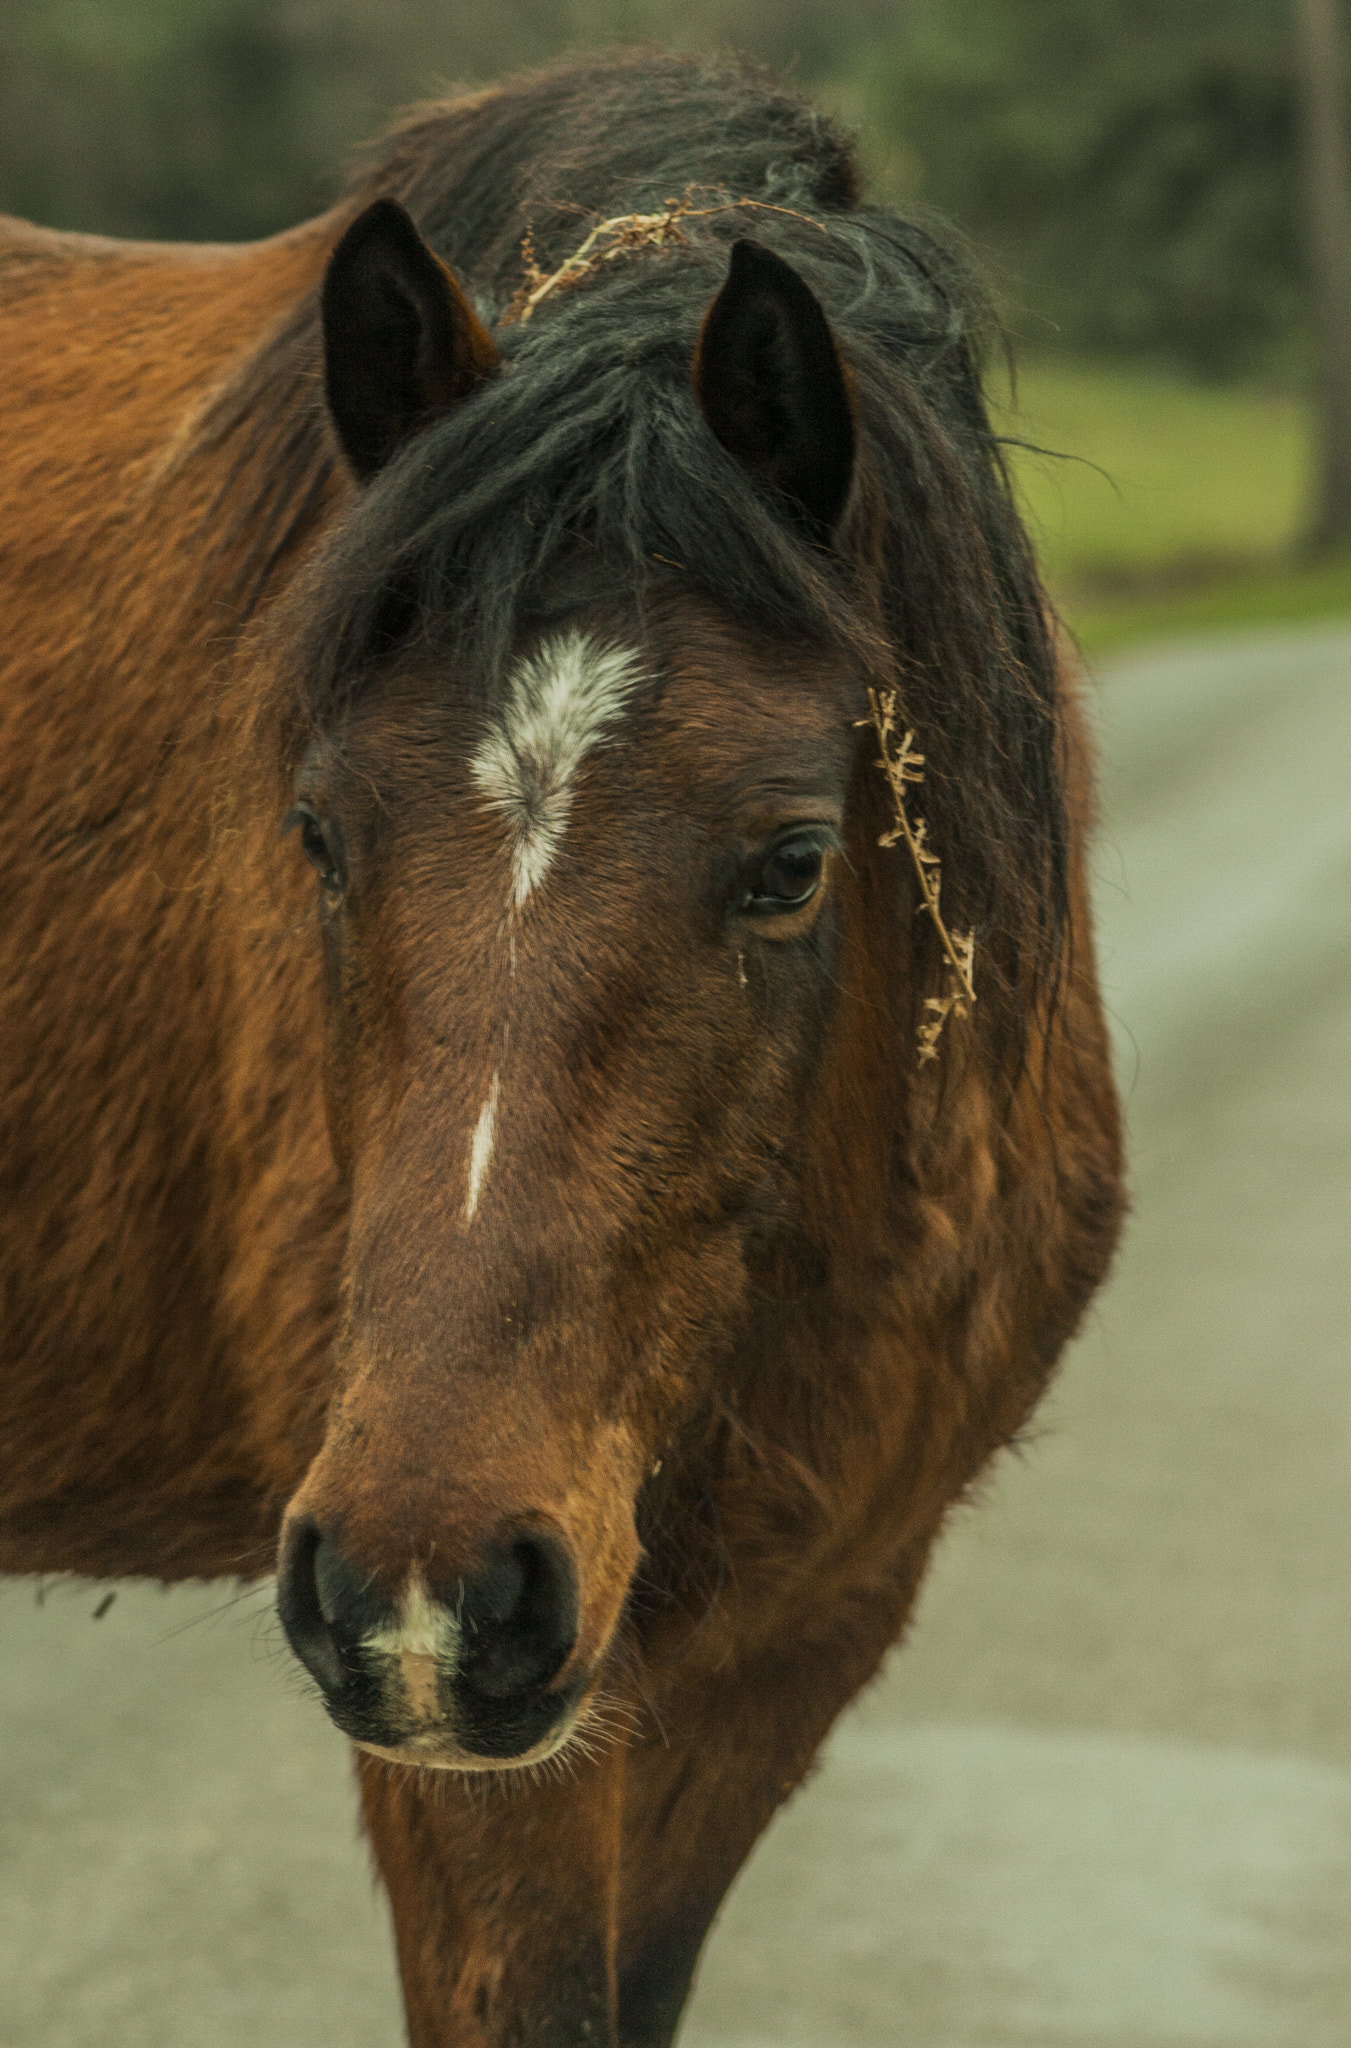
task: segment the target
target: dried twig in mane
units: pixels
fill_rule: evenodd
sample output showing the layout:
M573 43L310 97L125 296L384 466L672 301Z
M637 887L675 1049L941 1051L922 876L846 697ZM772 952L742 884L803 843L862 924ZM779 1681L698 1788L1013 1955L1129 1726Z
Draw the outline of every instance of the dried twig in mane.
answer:
M888 779L898 824L878 840L886 848L904 840L912 858L926 908L939 937L946 960L946 985L942 996L926 998L924 1007L932 1015L918 1027L918 1056L921 1063L936 1058L939 1037L949 1014L965 1018L976 999L973 974L974 932L949 932L940 909L941 873L939 858L928 846L926 820L909 816L905 787L924 781L924 756L914 750L915 733L908 729L898 740L896 732L896 692L869 690L870 722L879 738L880 766Z
M536 260L532 232L528 230L521 244L526 279L507 306L499 325L526 323L539 303L556 291L570 289L605 264L639 248L689 246L680 222L736 210L753 208L788 215L824 230L824 224L794 210L751 199L721 200L718 204L696 207L692 197L701 188L689 186L681 200L669 200L660 212L619 216L597 223L574 253L555 272L545 275Z

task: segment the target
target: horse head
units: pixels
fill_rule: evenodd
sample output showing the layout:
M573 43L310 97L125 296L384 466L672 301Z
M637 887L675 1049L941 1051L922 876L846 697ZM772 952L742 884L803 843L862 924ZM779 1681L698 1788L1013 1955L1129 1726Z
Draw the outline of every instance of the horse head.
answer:
M641 591L593 531L565 535L513 614L509 644L470 674L438 634L434 598L409 582L406 503L421 494L423 529L436 521L437 434L461 414L491 461L495 407L529 368L507 359L402 209L382 199L357 219L333 254L322 294L328 405L358 489L322 586L330 615L377 557L389 566L367 608L359 678L310 715L295 748L289 821L316 873L327 987L327 1090L333 1146L351 1195L337 1383L324 1443L286 1515L279 1611L338 1724L379 1755L462 1770L531 1763L558 1751L584 1723L616 1654L641 1557L640 1503L744 1328L764 1262L801 1257L813 1224L805 1132L838 1023L839 987L863 960L877 832L859 665L825 642L752 627L654 548ZM788 261L740 240L665 402L713 490L743 491L776 547L808 564L827 555L855 489L855 429L846 374L819 301ZM511 517L544 519L525 476Z

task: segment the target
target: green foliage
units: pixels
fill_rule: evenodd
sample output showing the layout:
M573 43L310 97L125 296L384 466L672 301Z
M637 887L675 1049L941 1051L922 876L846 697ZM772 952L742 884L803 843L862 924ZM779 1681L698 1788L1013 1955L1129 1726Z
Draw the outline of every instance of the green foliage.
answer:
M0 205L49 224L118 234L232 239L272 233L332 199L346 152L402 102L434 90L446 74L477 78L543 58L565 40L572 12L566 0L482 0L472 11L434 0L6 0L0 15Z
M1312 488L1313 421L1304 399L1260 385L1203 383L1153 367L1044 357L1031 359L1018 370L1016 410L991 389L1000 432L1058 454L1013 449L1011 462L1043 567L1056 591L1075 600L1156 592L1264 567L1294 547Z
M1200 587L1157 596L1094 602L1071 609L1069 616L1078 644L1089 657L1105 656L1145 643L1171 641L1185 635L1206 635L1252 627L1303 624L1351 616L1351 552L1340 547L1316 561L1307 559L1275 564L1262 571L1221 577Z
M1307 402L1250 382L1219 386L1146 367L1045 358L1031 360L1019 373L1016 409L998 389L991 391L1001 432L1079 459L1063 460L1015 448L1010 461L1050 588L1082 646L1095 656L1143 641L1254 624L1302 621L1351 612L1351 552L1343 550L1314 561L1294 545L1303 527L1312 480L1315 423Z
M354 50L347 22L324 22L322 35L300 9L283 10L259 0L126 0L8 0L0 31L0 194L8 208L50 224L111 233L226 238L268 232L317 202L326 187L322 160L334 137L331 94L351 100L342 89Z
M878 130L907 144L920 192L993 249L1004 266L1010 294L1074 345L1164 356L1206 374L1230 373L1259 359L1292 331L1299 305L1295 114L1288 0L983 0L911 0L901 30L857 69L867 111Z

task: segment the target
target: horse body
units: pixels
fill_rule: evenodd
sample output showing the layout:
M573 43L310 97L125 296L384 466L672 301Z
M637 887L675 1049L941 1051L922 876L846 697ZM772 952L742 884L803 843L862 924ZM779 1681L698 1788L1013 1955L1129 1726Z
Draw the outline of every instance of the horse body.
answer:
M0 1560L10 1570L215 1574L253 1563L270 1527L255 1504L286 1485L292 1466L269 1470L271 1430L249 1412L277 1317L303 1373L332 1317L334 1252L316 1289L322 1225L288 1280L274 1212L259 1236L238 1196L251 1057L269 1058L268 992L251 1005L249 942L213 913L200 886L220 770L213 753L211 606L187 599L202 481L156 480L183 424L229 363L323 265L322 238L256 251L142 250L12 227L0 246L8 391L4 431L3 833L16 887L5 918L6 1371L0 1389L9 1458ZM302 1187L277 1191L309 1208L333 1172L306 1152L304 1130L322 1110L315 1100L287 1110ZM278 1170L270 1139L248 1174Z
M1117 1117L1093 972L1083 869L1090 773L1077 704L1055 661L936 253L860 213L848 149L794 98L745 75L653 59L573 67L417 117L332 215L253 249L138 248L11 227L0 244L4 362L0 825L6 840L0 1570L189 1577L268 1572L280 1530L283 1618L331 1713L358 1743L367 1826L393 1910L414 2043L669 2043L707 1926L749 1848L903 1626L945 1511L1025 1418L1109 1259L1120 1211ZM989 980L921 1066L915 1032L942 965L902 853L867 717L867 679L895 684L931 755L923 806ZM676 247L638 248L510 323L528 224L539 277L558 271L596 218L648 215L695 185ZM275 828L291 801L321 895L294 848Z

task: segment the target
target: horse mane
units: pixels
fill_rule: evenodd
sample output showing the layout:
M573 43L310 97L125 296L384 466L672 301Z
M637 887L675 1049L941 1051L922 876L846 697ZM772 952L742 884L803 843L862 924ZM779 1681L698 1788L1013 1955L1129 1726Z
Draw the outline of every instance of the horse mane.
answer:
M966 927L1020 1014L1054 986L1067 917L1067 835L1058 738L1056 658L1045 599L981 394L980 366L992 325L987 300L948 240L925 221L863 206L852 146L827 119L755 67L628 53L552 67L467 99L416 111L369 151L335 220L334 237L357 209L383 193L401 199L489 324L499 323L522 285L525 233L544 271L563 264L599 218L659 208L682 195L697 164L699 197L761 202L683 222L683 246L625 257L540 305L530 323L497 326L502 374L416 438L338 520L300 577L301 600L289 606L295 700L280 709L281 751L292 761L312 731L333 724L379 658L414 636L441 655L456 687L492 692L520 630L548 612L550 588L596 564L596 585L641 605L655 592L693 584L742 621L780 637L844 646L872 682L892 687L927 759L924 811L944 864L946 909ZM688 371L702 315L723 281L730 241L748 233L793 262L825 307L847 365L860 426L860 480L851 517L833 552L803 541L707 430L693 398ZM195 431L196 452L225 460L213 515L236 617L247 619L329 501L339 463L322 404L317 290L294 304L215 398Z

